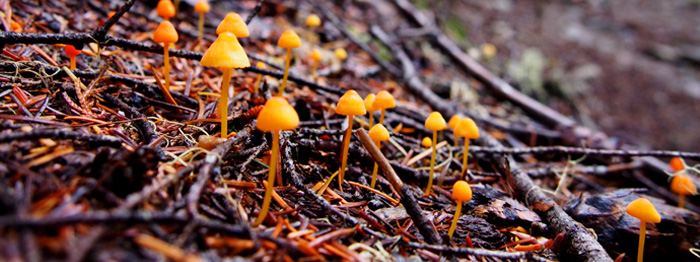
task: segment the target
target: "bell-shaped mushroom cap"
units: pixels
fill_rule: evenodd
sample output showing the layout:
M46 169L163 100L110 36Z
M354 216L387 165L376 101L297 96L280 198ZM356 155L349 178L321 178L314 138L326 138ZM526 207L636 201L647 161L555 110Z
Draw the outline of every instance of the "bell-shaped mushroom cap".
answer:
M195 11L201 13L205 13L210 11L210 4L209 6L208 0L200 0L195 4L194 9Z
M458 180L453 186L452 191L452 197L455 201L462 202L466 202L471 200L472 198L472 191L469 185L466 181L462 180Z
M682 158L678 157L673 157L670 161L669 165L673 171L674 172L678 172L685 169L685 164Z
M163 19L167 20L175 16L175 9L174 5L171 0L160 0L157 5L156 10L159 17L160 15Z
M301 46L301 41L299 37L296 32L290 29L284 31L280 37L277 44L280 48L288 49L297 48Z
M626 208L626 212L630 215L639 219L643 222L647 222L658 223L661 221L661 217L653 205L648 199L644 198L639 198L629 203Z
M312 27L316 27L321 25L321 19L315 14L310 14L306 19L305 23L306 23L307 26Z
M681 195L691 195L697 193L697 189L694 183L691 179L690 177L685 174L678 174L673 177L671 184L671 190L675 193Z
M445 129L447 125L444 119L440 113L438 112L432 112L426 120L425 123L426 128L430 130L436 131L443 130Z
M373 109L375 110L379 110L393 108L396 106L395 100L393 96L389 92L385 91L380 91L376 96L374 101L373 104Z
M432 145L432 140L431 138L427 136L422 139L421 144L422 146L428 148L426 147L431 147Z
M174 27L172 23L167 20L163 20L155 30L153 40L157 43L174 43L178 41L178 34Z
M480 135L479 136L479 131L477 126L475 122L470 118L466 117L461 119L460 120L456 126L453 131L453 134L457 137L463 137L467 139L478 139Z
M316 49L314 49L309 56L311 59L317 62L319 62L322 58L320 51Z
M337 104L335 111L337 114L349 116L350 115L354 116L361 115L365 115L366 111L363 100L355 90L349 90L340 98Z
M373 104L375 100L375 95L370 93L365 97L364 102L365 107L366 111L370 112L375 111Z
M220 34L203 56L200 62L203 66L222 68L242 68L249 67L250 65L248 57L244 50L233 33L229 32L225 32Z
M339 49L335 49L334 52L335 56L341 60L345 60L347 58L348 54L346 50L342 48L337 48Z
M293 129L299 126L299 118L295 109L289 104L285 98L279 97L273 97L267 101L257 117L257 129L266 132L289 130Z
M229 12L225 17L218 26L216 32L217 34L221 34L225 32L230 32L234 34L237 38L248 37L249 33L248 27L243 19L239 14L234 12Z
M261 61L260 61L256 63L256 67L263 69L266 69L266 64Z
M390 136L390 135L387 129L381 124L375 124L369 131L369 135L371 139L375 142L385 141L389 140Z
M80 54L81 52L81 51L76 49L73 45L65 45L64 48L64 50L68 56L76 56Z
M463 117L462 115L456 114L452 116L448 122L448 127L451 129L455 129L455 128L459 122Z

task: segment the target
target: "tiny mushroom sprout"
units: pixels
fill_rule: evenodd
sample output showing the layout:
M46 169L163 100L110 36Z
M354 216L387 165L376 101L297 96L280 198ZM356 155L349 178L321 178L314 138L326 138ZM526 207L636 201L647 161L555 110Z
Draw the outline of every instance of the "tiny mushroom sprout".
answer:
M334 50L334 53L337 58L341 60L341 61L346 59L348 55L347 51L345 49L341 48L338 48Z
M342 190L342 184L344 181L345 168L347 163L347 157L350 141L350 137L352 136L353 116L366 115L366 111L363 100L355 90L349 90L338 101L335 111L336 114L348 116L348 126L343 138L341 157L341 166L339 170L339 182L341 192Z
M456 203L456 210L450 227L448 231L448 236L450 240L451 240L460 216L463 202L469 202L472 198L472 191L468 183L463 180L459 180L453 185L452 192L452 197Z
M422 146L427 148L432 146L432 141L430 137L424 137L421 142L421 144Z
M306 25L312 28L312 29L321 25L321 20L319 16L315 14L309 14L311 15L307 16L306 21L305 20Z
M285 98L279 97L273 97L267 101L257 117L257 121L256 128L264 132L272 132L272 144L271 155L269 165L268 182L266 188L260 213L253 225L255 227L262 223L268 212L271 200L278 162L279 155L280 131L293 129L299 127L299 117L295 109L289 104Z
M221 89L221 93L219 105L219 114L221 121L221 137L226 139L227 133L228 98L229 96L228 92L231 75L233 68L242 68L249 67L250 63L247 55L233 33L229 32L222 32L217 38L203 56L200 63L204 66L219 68L223 71L223 75Z
M381 110L381 112L380 119L378 123L383 124L386 109L388 109L396 107L396 105L394 97L389 92L385 91L380 91L375 97L375 99L373 103L373 110Z
M442 115L438 112L432 112L426 120L425 123L426 128L433 131L432 144L432 150L430 166L429 178L427 186L425 191L425 195L428 196L430 195L433 179L435 161L437 149L436 146L437 142L437 132L446 129L447 125Z
M154 42L163 44L164 52L164 83L166 90L170 90L170 70L169 55L169 45L178 41L178 34L174 27L172 23L167 20L162 21L154 32Z
M644 246L646 230L646 223L649 222L653 223L657 223L661 222L661 218L659 214L653 205L648 199L644 198L639 198L629 203L626 208L626 212L630 215L640 220L640 230L638 252L637 262L643 262Z
M479 131L477 126L475 122L469 117L464 117L466 118L461 119L457 125L454 129L454 135L457 139L462 136L465 140L464 144L463 163L462 175L464 175L467 169L467 163L470 143L469 139L478 139L480 135L479 136Z
M209 12L210 10L210 6L208 0L200 0L195 4L194 9L198 14L199 12L198 33L198 40L201 44L203 37L204 21L205 23L204 17L205 13Z
M678 207L683 209L686 195L693 195L697 193L697 189L694 183L688 175L681 173L674 175L674 176L671 182L671 190L675 193L679 195Z
M390 135L387 129L381 124L377 124L372 127L369 131L369 135L375 144L379 147L382 141L386 141L390 139ZM375 162L373 170L371 182L370 187L374 188L376 184L377 173L378 169L378 164Z
M309 56L310 59L314 61L312 69L312 79L315 80L317 76L317 71L320 61L322 57L320 51L316 49L314 49Z
M249 30L244 20L239 14L234 12L229 12L220 23L217 28L216 33L220 34L224 32L230 32L234 34L238 38L249 37Z
M256 81L254 85L254 94L257 94L259 90L259 87L261 83L262 78L262 74L258 74ZM263 69L266 69L266 64L260 61L256 63L256 67Z
M373 104L375 100L375 95L370 93L365 97L364 102L365 108L367 112L369 115L369 126L373 126L374 125L373 120L373 111L375 111Z
M160 0L157 5L156 9L158 16L161 16L164 20L168 20L173 17L174 17L176 12L175 7L172 1L170 0Z
M285 69L282 82L279 88L278 96L282 96L284 92L288 76L288 73L292 54L291 53L291 49L301 47L301 41L299 37L295 31L289 29L284 31L280 37L277 44L279 47L287 50L286 54L286 58Z
M80 54L82 52L81 51L76 49L73 45L65 45L64 48L65 53L69 56L70 66L70 70L75 70L76 68L76 56Z

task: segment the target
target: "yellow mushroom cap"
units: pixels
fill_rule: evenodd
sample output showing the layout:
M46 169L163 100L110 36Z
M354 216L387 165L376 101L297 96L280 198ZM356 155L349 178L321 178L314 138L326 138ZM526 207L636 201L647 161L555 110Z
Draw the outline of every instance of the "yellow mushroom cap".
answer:
M390 135L387 129L381 124L375 124L369 131L369 135L372 140L376 143L376 142L385 141L389 140L390 136Z
M468 117L464 117L466 118L461 119L456 126L453 131L453 134L457 137L463 137L467 139L478 139L480 135L479 136L479 131L477 126L475 122L470 118Z
M351 115L355 116L360 115L365 115L366 111L363 100L355 90L349 90L340 98L337 104L335 111L338 114L347 116Z
M648 199L644 198L639 198L629 203L626 208L626 212L630 215L639 219L643 222L647 222L658 223L661 221L661 217L653 205Z
M321 19L315 14L310 14L306 19L305 23L306 23L307 26L312 27L316 27L321 25Z
M301 46L301 42L299 37L296 32L290 29L289 29L285 31L284 31L280 37L277 44L279 47L287 49L297 48Z
M681 195L691 195L697 193L697 189L690 177L685 174L678 174L673 177L671 184L671 190L675 193Z
M466 202L471 200L472 198L472 191L469 185L466 181L462 180L458 180L453 186L452 191L452 197L455 201L462 202Z
M289 104L285 98L279 97L273 97L267 101L257 117L257 123L256 128L262 131L268 132L293 129L299 126L299 117L295 109Z
M174 27L172 23L167 20L165 20L159 24L154 33L154 37L153 38L154 42L159 43L174 43L178 41L178 34Z
M321 60L322 57L320 51L319 51L316 49L314 49L311 53L309 57L313 60L317 62Z
M424 147L431 147L432 145L432 140L431 138L426 136L426 137L423 138L421 144Z
M434 131L437 130L444 130L447 126L445 121L441 114L438 112L432 112L426 120L425 123L426 128L427 128Z
M210 11L210 6L207 0L200 0L195 4L194 9L195 11L201 13L205 13Z
M242 68L251 66L247 55L234 34L230 32L225 32L220 34L203 56L200 62L203 66L222 68Z
M457 115L453 115L448 122L448 127L451 129L455 129L455 128L459 122L463 117L462 115L456 114Z
M685 164L682 158L678 157L673 157L670 161L669 166L670 164L670 166L674 172L678 172L685 169Z
M266 64L260 61L256 63L256 67L263 69L266 69Z
M373 94L368 94L364 100L364 103L366 111L370 112L375 111L373 105L376 96Z
M221 34L224 32L230 32L234 34L237 38L248 37L249 33L248 27L243 19L239 14L234 12L229 12L225 17L220 23L217 28L216 33Z
M157 5L156 10L158 15L167 20L175 16L175 9L174 5L171 0L160 0Z
M334 52L335 56L341 60L343 60L347 58L348 54L346 50L342 48L337 48L339 49L335 49Z
M389 92L385 91L380 91L376 96L374 101L373 104L373 109L375 110L379 110L392 108L396 107L396 105L394 97Z
M490 58L496 55L497 51L497 49L494 45L490 43L486 43L481 46L482 52L486 58Z

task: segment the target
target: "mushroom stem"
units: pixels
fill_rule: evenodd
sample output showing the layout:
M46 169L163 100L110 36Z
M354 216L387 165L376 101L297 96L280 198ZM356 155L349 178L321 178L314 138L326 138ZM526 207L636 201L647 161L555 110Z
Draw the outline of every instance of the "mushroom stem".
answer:
M164 43L164 84L166 88L166 90L170 91L170 74L169 69L170 71L169 54L169 43Z
M76 56L71 56L69 57L70 65L70 70L75 70L76 68ZM99 55L98 56L99 58Z
M282 96L284 92L286 86L290 64L291 56L291 48L289 48L287 49L287 53L286 60L285 69L282 82L279 89L278 96Z
M369 111L368 110L369 118L369 125L370 127L374 126L373 121L374 120L373 116L373 112Z
M201 45L203 38L204 20L204 14L202 11L199 16L198 31L199 29L198 37L198 41L200 44Z
M465 137L463 159L462 165L463 163L463 168L461 173L461 177L464 177L465 173L466 174L468 158L469 149L470 143L469 139Z
M350 140L352 133L353 115L349 115L348 122L348 127L344 135L343 142L342 146L343 145L341 157L341 167L339 171L339 188L341 192L343 191L342 186L342 185L344 181L345 167L346 167Z
M315 81L316 81L317 75L317 70L319 63L319 61L314 61L314 62L312 70L312 80Z
M379 124L383 124L383 123L385 116L385 111L387 110L383 109L381 111L380 119L378 123Z
M227 123L228 125L227 117L228 101L229 93L228 95L229 89L229 85L232 72L232 68L223 68L223 76L221 88L221 93L219 107L219 111L221 123L221 137L226 138L228 133L227 132Z
M259 73L256 79L256 81L254 85L254 94L257 94L258 93L260 84L262 79L262 75L260 74Z
M370 188L374 189L375 185L376 185L376 181L378 169L378 165L375 160L372 174L371 185L370 183ZM380 143L379 141L375 141L375 143L377 146L377 148L380 148Z
M637 260L638 262L642 262L643 261L644 247L645 240L646 226L646 221L643 221L642 219L640 226L639 244L638 251L638 255Z
M683 208L684 206L685 199L685 195L683 194L679 194L679 198L678 205L679 208Z
M264 220L268 213L272 195L272 192L276 175L276 170L278 162L279 149L279 145L280 139L279 131L273 131L273 139L272 144L271 155L269 164L268 183L266 188L262 206L259 215L253 225L253 227L259 226Z
M429 197L431 189L433 182L434 168L436 155L437 147L436 149L437 141L437 130L434 130L433 133L432 153L431 156L430 168L428 184L425 191L425 195Z
M456 209L454 217L453 215L453 220L450 227L448 231L448 236L451 241L452 237L452 236L456 228L459 218L461 214L462 205L462 201L456 201Z

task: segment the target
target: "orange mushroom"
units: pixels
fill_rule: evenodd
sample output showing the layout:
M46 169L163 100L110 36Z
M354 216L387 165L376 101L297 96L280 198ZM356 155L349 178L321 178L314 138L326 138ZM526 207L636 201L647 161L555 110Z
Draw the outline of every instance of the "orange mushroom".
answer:
M216 33L220 34L224 32L230 32L234 34L238 38L249 37L249 30L244 20L239 14L234 12L229 12L225 17L220 23L217 28Z
M661 218L659 214L653 205L648 199L644 198L639 198L629 203L626 208L626 212L630 215L640 220L640 230L638 252L637 262L643 262L644 246L646 230L646 223L649 222L653 223L657 223L661 222Z
M390 136L390 135L387 129L381 124L377 124L372 127L369 131L369 136L375 143L379 148L381 142L389 140ZM371 183L370 187L373 188L375 187L377 175L378 167L378 163L377 165L376 160L373 169Z
M338 48L334 50L334 53L337 58L342 61L343 60L345 60L347 58L348 54L346 50L342 48Z
M463 167L461 175L464 175L467 169L468 165L467 161L468 157L470 141L469 139L478 139L480 135L479 136L479 131L477 126L475 122L469 117L464 117L466 118L461 119L458 124L454 127L453 133L456 138L463 137L465 140L464 145L463 162L462 160Z
M261 83L262 78L262 74L258 74L256 81L254 85L254 94L257 94L259 90L259 87ZM256 63L256 67L263 69L266 69L266 64L260 61Z
M233 68L242 68L249 67L250 63L247 55L234 34L230 32L222 32L217 38L203 56L200 63L204 66L220 68L223 72L220 101L219 106L219 113L221 121L221 135L224 139L227 135L227 122L228 99L229 95L228 93L230 80Z
M422 146L427 148L432 146L432 141L430 137L424 137L421 142L421 144Z
M433 182L433 178L435 161L437 149L436 146L437 142L437 132L445 129L447 125L442 115L438 112L432 112L426 120L425 123L426 128L433 131L432 144L432 150L430 166L429 179L428 184L425 191L425 195L429 196Z
M312 29L321 25L321 20L319 16L315 14L310 14L306 19L305 21L306 25L312 28Z
M674 173L681 171L686 169L686 165L683 159L679 157L674 157L670 160L669 164Z
M20 33L23 31L22 25L15 21L12 21L10 25L11 28L10 28L13 32Z
M272 146L269 166L268 181L266 188L260 213L253 225L255 228L262 223L268 212L272 195L278 162L280 137L279 131L294 129L299 126L299 118L297 113L293 107L283 97L273 97L265 103L257 118L256 128L264 132L272 132Z
M169 45L178 41L178 34L171 22L166 20L161 22L157 28L154 33L154 42L163 44L164 52L164 83L166 90L170 91L170 75L169 68L170 70L169 56ZM162 3L165 0L161 0Z
M463 180L458 180L453 186L452 193L452 197L456 203L456 210L450 227L448 231L448 236L450 240L451 240L460 216L463 202L469 202L472 198L472 191L468 183Z
M355 90L349 90L338 101L335 111L336 114L348 116L348 127L345 132L342 145L343 145L341 155L341 166L338 174L340 189L342 192L342 184L344 181L345 168L347 163L347 156L350 142L350 138L352 134L353 118L355 116L366 114L366 111L363 100Z
M681 173L674 176L672 180L670 188L675 193L679 195L678 207L683 209L686 195L692 195L697 194L697 189L694 183L688 175Z
M322 57L320 51L319 51L316 49L314 49L311 53L309 57L309 58L313 60L314 62L312 69L312 80L315 80L317 76L317 72L318 66Z
M389 92L385 91L380 91L375 97L375 99L373 103L373 109L376 110L381 110L381 112L380 119L378 123L383 124L386 109L388 109L396 107L396 105L394 97Z
M373 104L375 100L375 95L370 93L365 97L364 102L365 108L369 116L369 126L373 126L373 111L375 111Z
M286 58L285 69L282 82L279 88L278 96L282 96L284 92L286 86L292 53L291 55L291 49L301 47L301 41L298 35L293 30L289 29L285 31L280 37L277 44L278 46L287 50Z
M200 44L203 39L204 21L205 23L204 17L205 13L209 12L210 10L210 6L208 0L200 0L194 5L194 10L199 13L198 32L198 40Z
M463 117L462 115L456 114L451 117L448 122L448 127L453 130L454 130L457 125L459 122ZM459 139L457 138L455 138L454 145L455 147L459 145L458 144Z
M158 16L161 16L164 20L168 20L173 17L175 16L176 12L175 7L172 1L170 0L160 0L157 5L156 9Z
M77 50L73 45L65 45L64 48L64 50L69 57L70 65L69 65L70 70L75 70L76 68L76 56L80 54L81 52L81 50Z

